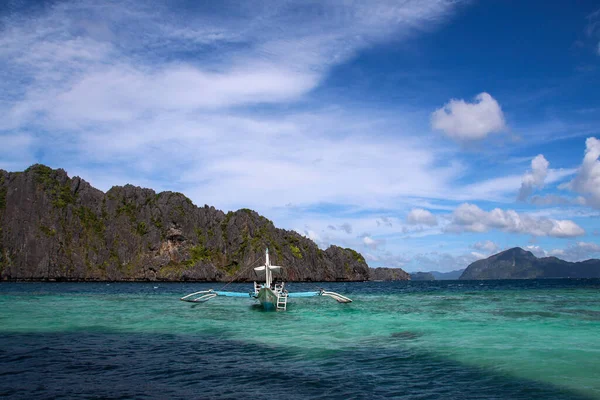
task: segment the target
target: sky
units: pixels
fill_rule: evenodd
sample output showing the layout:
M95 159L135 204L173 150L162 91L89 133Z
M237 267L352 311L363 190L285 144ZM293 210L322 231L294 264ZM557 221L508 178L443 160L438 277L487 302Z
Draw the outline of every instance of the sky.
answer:
M466 267L471 262L517 245L538 255L577 261L600 256L600 3L596 1L464 1L458 0L284 1L40 1L10 0L0 5L0 169L20 172L36 162L63 169L102 190L125 184L182 192L198 206L208 204L227 212L248 207L271 219L277 227L295 230L325 248L333 244L361 251L371 267L400 267L408 271L449 271Z

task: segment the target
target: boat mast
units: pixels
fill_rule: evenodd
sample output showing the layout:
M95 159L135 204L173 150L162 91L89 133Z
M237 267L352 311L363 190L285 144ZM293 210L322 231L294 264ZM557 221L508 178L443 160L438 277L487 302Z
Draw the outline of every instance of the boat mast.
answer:
M266 280L265 285L266 287L270 287L272 282L272 278L271 274L269 257L268 248L266 250L266 255L265 272L265 276Z

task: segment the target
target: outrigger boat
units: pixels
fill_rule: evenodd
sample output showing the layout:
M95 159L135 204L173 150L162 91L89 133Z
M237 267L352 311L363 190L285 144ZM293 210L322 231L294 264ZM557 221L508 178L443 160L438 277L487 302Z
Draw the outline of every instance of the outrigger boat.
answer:
M239 292L217 291L211 289L203 291L194 292L183 297L179 300L190 302L199 303L207 301L218 296L229 297L252 298L257 299L265 310L277 310L285 311L287 308L287 302L289 298L298 298L322 296L330 297L341 303L350 303L352 300L340 294L322 289L318 291L289 293L285 287L285 282L275 283L273 279L273 272L280 272L283 267L270 264L268 249L267 248L265 265L254 268L255 273L265 272L265 283L260 283L254 282L254 291L247 293Z

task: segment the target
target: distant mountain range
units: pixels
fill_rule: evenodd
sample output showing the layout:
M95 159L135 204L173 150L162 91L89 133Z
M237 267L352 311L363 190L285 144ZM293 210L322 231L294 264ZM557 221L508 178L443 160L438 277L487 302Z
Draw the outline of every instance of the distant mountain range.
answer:
M410 279L416 281L428 281L435 280L435 278L433 274L429 272L413 272L415 273L410 273Z
M455 280L459 279L462 274L465 270L466 269L460 269L452 271L448 272L444 272L432 271L430 273L434 276L436 280Z
M516 247L491 256L486 259L476 261L470 264L464 271L460 277L463 280L508 279L562 278L600 278L600 260L594 259L578 262L569 262L553 257L538 258L530 252L518 247Z

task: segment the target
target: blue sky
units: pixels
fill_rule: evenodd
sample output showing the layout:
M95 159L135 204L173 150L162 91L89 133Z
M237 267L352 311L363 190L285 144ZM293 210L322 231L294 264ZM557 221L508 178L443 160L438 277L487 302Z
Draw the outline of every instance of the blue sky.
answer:
M336 1L165 2L111 1L83 1L71 2L9 1L0 11L0 168L18 172L37 162L64 169L103 190L128 183L150 188L183 192L199 206L208 204L227 211L245 207L254 209L284 228L293 229L315 240L323 249L332 243L363 252L370 266L401 267L409 271L458 269L475 260L513 246L528 248L537 255L555 255L572 261L600 256L600 6L597 1L380 1L358 2Z

